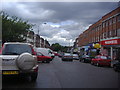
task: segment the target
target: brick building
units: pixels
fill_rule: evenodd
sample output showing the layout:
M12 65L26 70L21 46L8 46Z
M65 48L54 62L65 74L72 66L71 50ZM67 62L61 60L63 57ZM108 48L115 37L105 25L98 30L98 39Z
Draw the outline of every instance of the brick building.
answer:
M90 48L94 48L93 45L97 43L101 44L102 47L101 52L102 54L102 50L104 50L105 49L107 53L107 55L111 57L113 59L116 54L117 56L117 54L120 50L120 7L119 7L114 10L103 16L100 20L93 24L86 30L81 34L79 35L78 40L78 48L79 46L81 50L82 47L82 50L85 46L86 50ZM108 44L105 43L110 43Z

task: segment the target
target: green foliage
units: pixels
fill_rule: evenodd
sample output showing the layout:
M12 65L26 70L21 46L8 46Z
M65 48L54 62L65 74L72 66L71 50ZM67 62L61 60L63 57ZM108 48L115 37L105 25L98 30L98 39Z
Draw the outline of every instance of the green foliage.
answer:
M51 47L53 51L57 51L58 53L58 51L67 52L68 48L69 47L63 46L62 46L58 43L54 43L56 44L52 44Z
M25 38L27 34L27 33L30 29L31 27L32 29L32 25L28 24L28 22L26 21L22 21L24 20L17 18L19 17L14 16L10 17L10 16L3 12L1 12L0 15L2 18L2 40L3 44L5 42L22 42L26 40L26 38Z

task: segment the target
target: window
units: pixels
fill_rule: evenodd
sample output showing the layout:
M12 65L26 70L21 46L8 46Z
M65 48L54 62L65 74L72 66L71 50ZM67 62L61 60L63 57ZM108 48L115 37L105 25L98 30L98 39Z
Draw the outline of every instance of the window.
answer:
M105 23L102 24L104 29L105 26Z
M109 25L113 24L112 23L112 19L109 20Z
M111 31L109 31L109 36L111 36Z
M120 22L120 13L118 16L118 22Z
M106 21L106 28L108 25L108 21Z
M99 58L103 59L107 59L107 57L106 56L102 56Z
M3 55L19 55L25 52L27 52L31 54L32 54L32 50L30 46L25 44L9 44L5 45L5 48L3 50Z
M113 18L113 23L116 23L116 17Z
M109 38L109 30L107 33L107 37Z

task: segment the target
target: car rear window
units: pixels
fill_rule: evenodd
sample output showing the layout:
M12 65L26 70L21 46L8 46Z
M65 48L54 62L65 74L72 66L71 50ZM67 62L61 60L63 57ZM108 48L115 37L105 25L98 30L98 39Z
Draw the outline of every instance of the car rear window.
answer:
M5 55L19 55L26 52L32 54L32 49L29 45L25 44L6 44L4 48L3 49L2 54Z
M64 56L73 56L69 53L64 53Z
M107 59L107 57L106 56L102 56L99 58L103 59Z

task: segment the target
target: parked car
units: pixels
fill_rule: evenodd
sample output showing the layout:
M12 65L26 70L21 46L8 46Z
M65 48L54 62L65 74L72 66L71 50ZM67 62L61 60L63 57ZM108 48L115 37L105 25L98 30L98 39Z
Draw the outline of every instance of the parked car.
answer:
M91 57L88 55L83 55L80 57L80 61L83 62L89 62L90 63L92 58L93 57Z
M57 52L53 52L54 55L60 57L60 54Z
M106 56L98 55L97 56L96 55L94 59L92 59L91 63L92 65L103 66L110 66L111 64L111 59Z
M52 57L51 62L54 57L54 55L50 49L46 48L34 48L36 52L40 52L41 53L45 56Z
M49 48L45 48L48 50L49 55L53 58L55 57L54 53L52 52L54 51Z
M62 57L62 61L73 61L73 55L70 53L64 53Z
M8 43L4 43L4 44L1 51L0 60L3 60L1 61L2 65L2 74L3 76L14 75L26 76L26 77L30 76L32 81L36 81L38 74L38 67L36 53L35 53L33 48L31 44L25 43L14 42L10 43L10 42Z
M78 54L73 54L73 59L75 60L79 60L79 58Z
M115 71L119 71L120 73L120 60L115 60L113 64L113 68Z
M52 57L43 55L41 52L37 52L37 60L40 61L48 63L50 63L50 62L52 59Z

